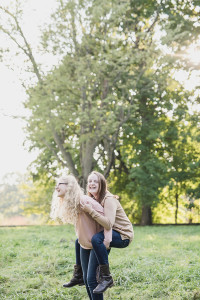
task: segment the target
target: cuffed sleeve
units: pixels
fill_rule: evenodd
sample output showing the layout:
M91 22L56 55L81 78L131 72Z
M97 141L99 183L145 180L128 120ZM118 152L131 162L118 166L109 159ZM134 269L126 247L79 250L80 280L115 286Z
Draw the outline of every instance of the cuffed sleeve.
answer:
M107 249L109 248L110 244L112 241L112 229L108 230L104 229L104 241L103 242Z

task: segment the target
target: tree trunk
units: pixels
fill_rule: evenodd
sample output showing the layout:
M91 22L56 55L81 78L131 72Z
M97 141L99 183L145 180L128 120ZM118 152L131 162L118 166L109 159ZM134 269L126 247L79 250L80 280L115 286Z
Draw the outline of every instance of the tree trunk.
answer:
M175 224L177 224L178 208L178 196L179 196L177 192L176 191L175 197L176 203L175 216Z
M96 145L96 141L91 139L84 142L83 141L80 148L81 166L82 172L81 170L82 177L79 183L80 183L81 187L85 189L86 188L88 175L90 174L93 169L93 156L95 149Z
M143 205L142 210L141 226L142 225L152 225L152 214L151 207L147 205Z

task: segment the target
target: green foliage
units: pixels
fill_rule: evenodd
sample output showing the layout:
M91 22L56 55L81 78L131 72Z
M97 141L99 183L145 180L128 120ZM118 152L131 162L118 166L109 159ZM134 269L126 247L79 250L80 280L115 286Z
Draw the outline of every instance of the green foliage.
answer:
M9 173L6 174L0 187L0 220L1 224L7 223L10 225L20 222L25 222L37 224L37 222L48 222L49 218L50 205L54 188L55 183L53 179L49 179L45 174L42 179L33 181L31 177L27 175L23 175L16 173ZM24 215L28 216L28 218L24 218Z
M58 64L45 73L37 63L18 21L22 13L22 9L16 16L1 8L5 15L9 14L9 27L6 32L3 24L1 28L19 47L18 37L20 41L20 48L28 58L37 79L36 83L27 87L28 98L25 105L31 113L27 121L27 138L30 142L30 150L34 148L39 149L39 154L34 164L34 177L39 177L38 193L30 191L32 202L46 213L48 209L47 200L52 186L46 187L44 178L53 178L62 169L66 169L77 177L81 185L85 188L88 175L93 169L101 171L106 177L110 176L110 181L113 188L121 197L132 220L138 220L143 224L152 224L152 211L159 203L163 188L173 189L176 200L176 220L178 213L178 203L180 195L187 197L188 193L198 194L199 137L195 128L199 123L198 116L192 116L189 112L190 106L196 104L193 92L187 92L181 84L173 78L176 70L189 70L190 66L184 60L180 54L189 44L198 38L200 31L198 11L199 3L195 1L160 1L156 0L106 1L79 0L75 1L58 1L58 6L52 17L50 24L43 29L41 45L45 53L52 53L59 58ZM42 185L47 196L42 192Z
M13 173L9 173L4 177L0 186L0 217L10 217L18 215L22 215L23 211L20 207L21 200L25 197L20 187L21 182L23 182L24 178L22 175Z
M43 150L37 161L38 168L53 172L53 168L50 162L55 159L58 163L56 167L67 166L73 174L85 178L91 168L100 168L108 176L111 166L115 163L113 157L119 135L119 130L128 121L129 126L134 127L133 134L142 141L143 150L141 155L144 165L139 163L139 172L145 174L147 169L152 169L152 165L157 164L154 170L149 170L148 173L164 172L165 168L155 156L150 155L151 146L144 142L146 138L153 144L159 138L165 124L166 112L172 110L174 104L181 100L177 96L177 84L171 80L170 71L175 67L180 69L180 62L176 65L174 59L163 54L159 48L157 42L153 39L156 33L155 27L157 23L161 26L161 30L166 32L167 42L162 41L175 51L177 45L188 43L186 27L195 35L192 24L193 18L196 14L192 6L182 6L177 3L169 1L168 5L158 5L157 1L142 1L139 6L137 1L112 2L102 1L100 6L98 1L79 1L75 3L62 1L56 12L52 17L53 22L43 34L43 46L45 51L55 51L63 56L61 63L35 87L29 91L30 97L26 105L32 110L32 115L29 121L29 136L34 146ZM152 202L153 194L157 197L158 187L162 187L165 182L159 182L148 202ZM66 152L70 155L72 166L66 158ZM145 166L147 159L152 160L151 166ZM183 16L187 12L190 21L185 20ZM177 21L177 33L174 28ZM173 36L169 34L173 28ZM140 197L144 203L144 195ZM169 14L169 19L163 17ZM137 130L141 130L140 137ZM176 35L176 46L174 43Z
M175 220L178 224L185 223L200 223L200 200L198 199L191 198L183 193L179 195L178 212L177 219L176 221L175 218L176 211L175 194L176 190L171 188L171 191L167 185L162 191L160 195L160 201L158 205L153 209L153 219L154 223L166 224L171 224L175 223Z
M43 221L47 222L49 218L50 206L53 192L55 183L55 181L44 176L44 177L39 180L22 184L21 187L24 193L24 199L22 203L21 201L21 207L23 207L23 210L26 215L30 215L34 214L42 216L43 220Z
M124 299L131 300L166 299L188 300L197 299L200 292L199 277L200 264L199 253L199 226L169 226L163 227L134 227L135 237L130 246L124 249L112 249L109 258L111 270L115 283L114 287L108 290L104 294L105 300L119 299L124 300ZM69 289L64 289L61 285L71 279L75 260L74 247L75 236L73 227L69 225L67 226L40 226L8 228L0 228L1 241L0 246L1 281L0 295L1 299L38 299L68 299L72 300L81 299L86 300L88 297L84 286L80 287L79 286Z

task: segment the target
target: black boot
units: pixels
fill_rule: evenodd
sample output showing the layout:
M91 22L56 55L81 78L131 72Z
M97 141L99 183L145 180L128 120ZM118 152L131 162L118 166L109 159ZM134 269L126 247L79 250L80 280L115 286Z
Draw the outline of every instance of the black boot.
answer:
M98 285L93 291L94 294L100 294L106 291L107 289L108 288L113 286L114 285L112 276L111 275L109 269L109 264L105 264L107 265L99 265L99 271L100 269L99 278L98 276L99 283Z
M74 265L74 271L72 279L68 283L64 284L63 283L63 287L70 288L68 287L72 287L76 285L84 285L83 276L82 269L80 265Z

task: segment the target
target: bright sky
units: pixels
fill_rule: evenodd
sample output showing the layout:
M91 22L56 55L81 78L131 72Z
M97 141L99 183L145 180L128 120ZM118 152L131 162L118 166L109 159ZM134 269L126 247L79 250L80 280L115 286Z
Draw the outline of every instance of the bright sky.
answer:
M0 151L0 182L5 174L11 172L16 172L25 173L29 164L36 158L36 153L30 153L24 148L23 143L25 139L25 134L23 130L24 124L22 120L14 118L11 116L21 115L19 116L26 115L26 111L23 106L23 102L26 98L25 92L18 77L19 72L10 70L2 63L0 63L0 80L1 84L0 97L0 138L1 142ZM25 15L23 28L25 29L26 36L31 43L36 45L38 40L39 32L38 28L46 22L48 22L49 17L56 4L56 0L25 0ZM7 6L15 2L10 0L1 0L0 6ZM0 40L0 44L7 42L1 35Z
M3 63L0 63L0 80L1 84L0 97L0 138L1 142L0 151L0 181L5 174L9 172L16 172L25 173L29 164L33 161L36 156L36 153L30 153L22 146L25 139L25 135L23 129L24 124L22 120L11 117L14 115L25 115L26 113L22 103L27 98L21 84L17 72L9 70ZM33 44L37 44L39 32L38 27L48 21L50 14L56 5L56 0L25 0L25 12L24 25L23 27L28 38ZM187 88L191 88L198 84L200 85L200 78L198 74L193 74L191 81L185 81L186 74L183 72L176 75L180 78L179 79L184 81ZM196 62L200 63L200 50L196 51L194 49L190 49L190 59ZM1 6L8 5L14 1L6 0L1 0ZM0 44L5 42L5 40L0 40Z
M24 173L28 164L34 159L34 155L29 154L23 147L22 145L25 137L22 128L24 124L21 120L12 118L11 115L20 115L24 114L24 110L21 102L25 99L24 93L17 78L15 73L5 68L2 63L0 66L1 98L0 101L0 138L1 142L0 153L0 178L6 173L16 171Z

